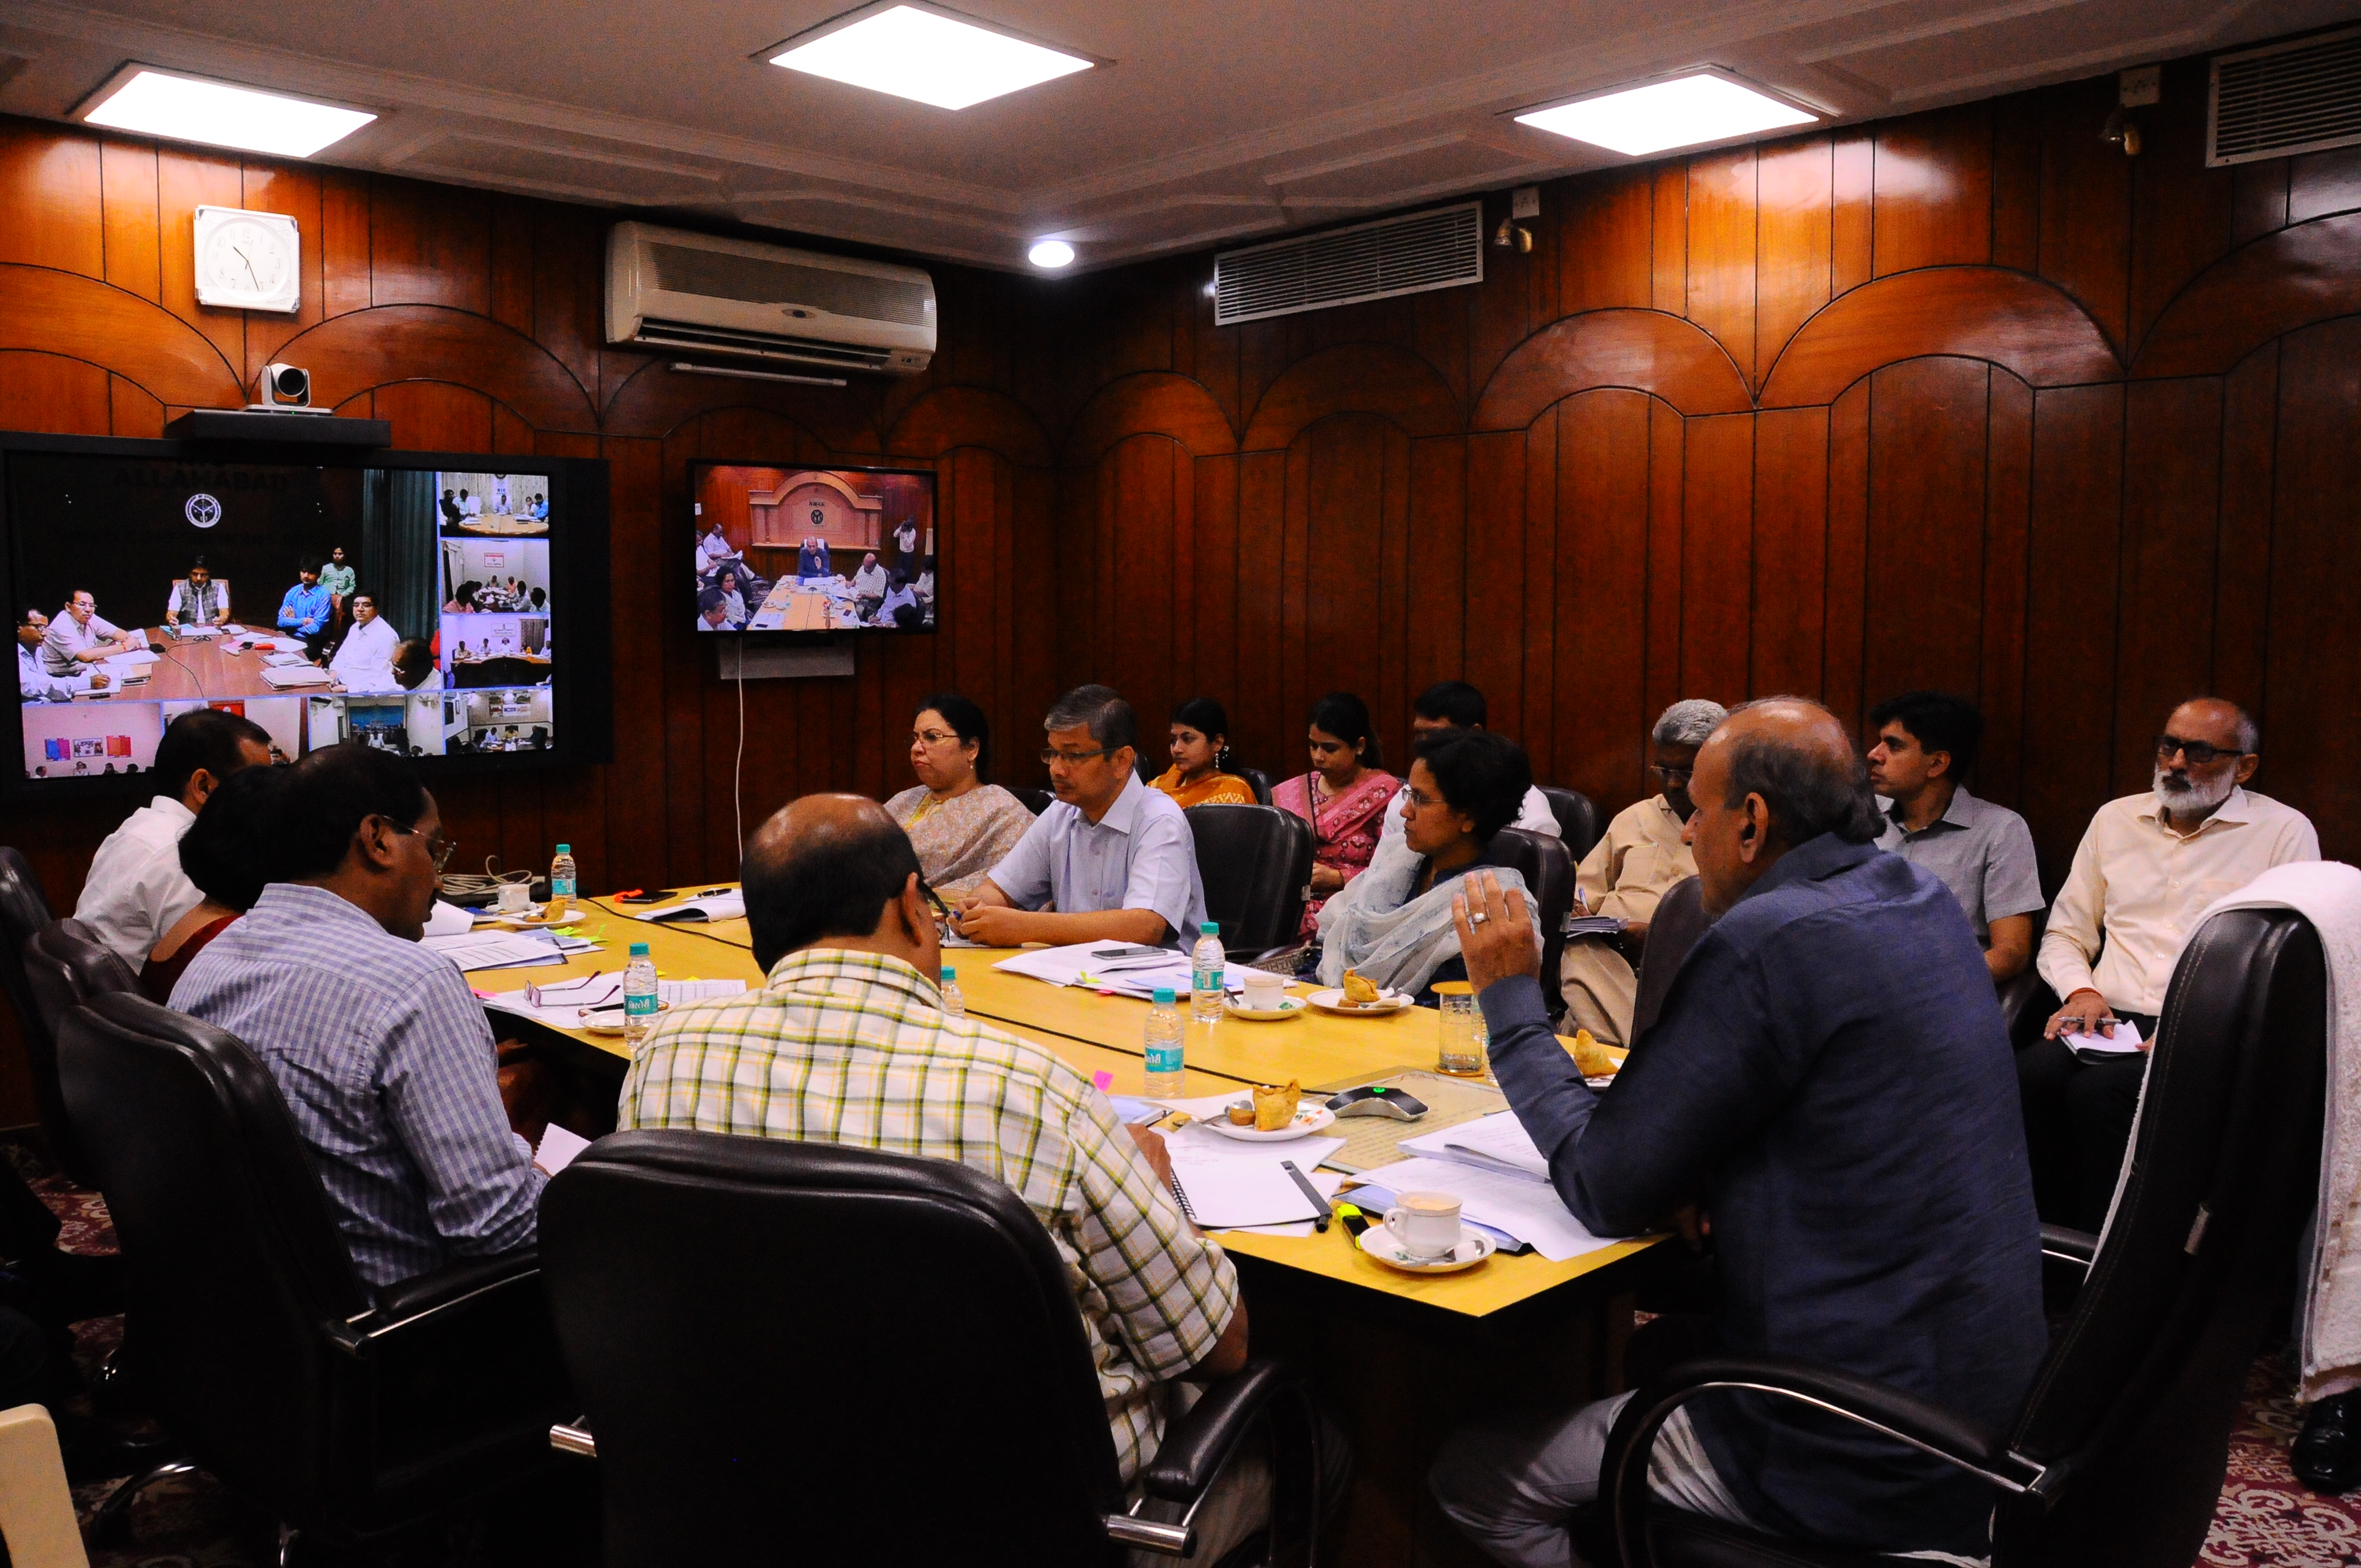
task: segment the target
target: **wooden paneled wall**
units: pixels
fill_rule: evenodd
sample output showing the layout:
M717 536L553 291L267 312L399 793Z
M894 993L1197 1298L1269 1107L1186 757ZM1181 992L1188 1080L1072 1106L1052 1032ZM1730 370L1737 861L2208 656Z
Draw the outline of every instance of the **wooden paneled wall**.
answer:
M2259 786L2310 811L2332 856L2361 855L2361 736L2341 695L2361 658L2350 587L2361 564L2361 155L2352 150L2212 170L2202 166L2203 62L2173 65L2136 160L2100 143L2113 79L1547 184L1532 253L1488 248L1484 284L1217 330L1202 255L1056 280L936 266L944 345L927 376L838 391L690 378L600 345L603 212L304 166L270 165L0 119L0 428L153 436L180 407L235 405L262 362L293 360L338 407L390 419L401 446L600 455L611 460L618 757L610 767L454 784L444 806L464 850L529 864L570 839L591 887L699 882L729 872L739 830L797 792L903 786L905 719L921 693L957 686L987 707L1011 782L1033 782L1037 716L1061 685L1107 679L1157 722L1172 701L1204 693L1228 704L1244 759L1279 773L1300 768L1302 711L1331 686L1367 696L1399 762L1411 694L1444 675L1476 680L1544 775L1620 806L1642 792L1645 723L1675 697L1805 691L1849 714L1916 684L1973 694L1992 720L1980 787L2029 816L2053 885L2093 806L2146 782L2145 741L2179 696L2217 688L2258 710L2269 748ZM722 683L688 627L688 458L932 465L939 474L945 623L936 638L866 644L851 681ZM292 321L193 304L191 210L203 202L295 214L305 236L303 309ZM69 905L105 816L64 808L6 828Z

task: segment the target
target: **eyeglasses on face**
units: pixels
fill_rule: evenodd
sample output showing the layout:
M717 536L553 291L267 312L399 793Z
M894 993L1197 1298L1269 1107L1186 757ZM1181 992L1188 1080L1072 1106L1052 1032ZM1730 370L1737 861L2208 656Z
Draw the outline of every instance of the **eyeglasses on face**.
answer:
M2177 754L2183 756L2190 764L2201 767L2209 765L2220 758L2243 756L2248 753L2233 749L2218 748L2209 743L2179 738L2169 734L2158 734L2154 740L2156 759L2160 762L2170 762Z
M1114 750L1105 748L1085 751L1066 751L1051 747L1044 747L1038 753L1042 762L1052 765L1062 764L1072 766L1098 758L1111 756Z
M1407 790L1408 796L1414 809L1422 810L1448 805L1447 801L1438 795L1430 795L1413 786Z
M957 741L960 738L953 732L929 729L923 730L914 730L910 737L912 745L930 747L948 741Z
M434 837L425 840L424 844L437 876L443 873L458 846L458 841L443 836L438 830ZM393 830L405 835L417 836L419 831L414 825L404 824L389 817L381 817Z
M953 919L951 909L921 874L919 881L920 890L941 918L947 921Z
M1691 781L1694 772L1694 767L1680 767L1657 764L1653 766L1653 770L1666 786L1685 785Z

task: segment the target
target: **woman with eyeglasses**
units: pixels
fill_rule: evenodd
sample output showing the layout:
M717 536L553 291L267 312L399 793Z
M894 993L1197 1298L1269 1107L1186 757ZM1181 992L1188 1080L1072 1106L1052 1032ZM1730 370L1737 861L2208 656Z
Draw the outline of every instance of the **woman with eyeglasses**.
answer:
M1382 833L1386 809L1402 782L1383 770L1380 749L1365 703L1355 694L1335 691L1318 699L1309 715L1307 738L1312 768L1305 774L1287 780L1273 790L1273 806L1304 817L1312 826L1315 840L1315 862L1301 934L1308 938L1315 932L1320 907L1369 865Z
M989 760L989 726L981 707L958 694L941 693L924 697L912 724L910 759L919 784L891 797L884 806L909 836L926 880L946 901L969 894L1016 846L1035 820L1030 809L1006 790L983 781Z
M1503 888L1526 885L1518 869L1491 858L1495 837L1514 820L1532 779L1531 762L1519 744L1488 730L1447 729L1422 737L1399 807L1405 831L1385 840L1369 867L1323 906L1317 924L1320 940L1319 976L1322 985L1337 986L1349 968L1382 988L1412 993L1422 1004L1433 1004L1435 981L1467 979L1450 905L1469 871L1490 869ZM1528 889L1527 909L1539 935L1538 904Z
M1219 702L1199 696L1181 703L1172 710L1170 724L1171 768L1153 781L1151 786L1172 797L1183 809L1202 805L1225 804L1257 805L1252 785L1245 779L1227 771L1232 758L1226 740L1227 717Z

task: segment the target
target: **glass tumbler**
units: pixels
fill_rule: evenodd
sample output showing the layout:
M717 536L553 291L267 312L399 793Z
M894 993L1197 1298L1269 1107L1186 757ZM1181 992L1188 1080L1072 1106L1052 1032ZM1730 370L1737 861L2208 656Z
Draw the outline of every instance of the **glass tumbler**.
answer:
M1486 1033L1469 982L1446 981L1433 986L1439 1003L1438 1052L1437 1070L1444 1074L1464 1077L1482 1077L1486 1071Z

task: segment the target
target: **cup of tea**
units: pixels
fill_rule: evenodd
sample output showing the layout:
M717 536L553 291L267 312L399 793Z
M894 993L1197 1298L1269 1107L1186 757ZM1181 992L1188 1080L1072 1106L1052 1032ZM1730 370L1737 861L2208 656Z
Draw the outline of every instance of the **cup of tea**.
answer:
M1399 1203L1387 1211L1383 1222L1389 1233L1411 1257L1422 1261L1441 1261L1454 1254L1462 1237L1461 1200L1453 1194L1432 1191L1401 1192Z
M500 883L498 893L498 907L502 914L523 914L530 905L530 884L520 882Z
M1246 970L1244 984L1244 1003L1247 1008L1259 1011L1278 1010L1284 999L1286 978L1277 973L1256 970Z

